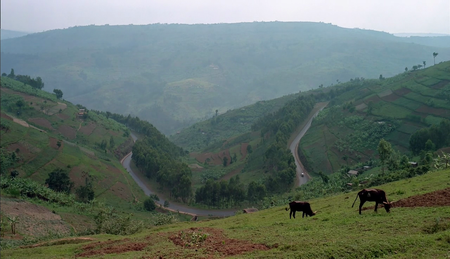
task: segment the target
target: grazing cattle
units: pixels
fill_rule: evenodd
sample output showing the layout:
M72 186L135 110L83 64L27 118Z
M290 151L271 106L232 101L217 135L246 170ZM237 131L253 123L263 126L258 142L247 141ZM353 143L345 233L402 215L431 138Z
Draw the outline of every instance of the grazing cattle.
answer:
M379 203L385 204L384 205L385 210L389 213L391 205L391 203L389 203L387 199L386 194L383 190L379 189L363 189L358 193L352 206L353 207L358 197L360 198L359 213L360 215L361 213L361 209L363 205L366 201L376 201L375 210L373 211L377 212L377 208Z
M313 212L309 203L307 202L295 201L293 201L289 203L290 211L290 219L292 215L293 216L295 220L295 215L296 211L303 211L302 218L304 218L305 214L310 217L315 215L316 213L317 212ZM286 208L286 212L288 209L289 208Z

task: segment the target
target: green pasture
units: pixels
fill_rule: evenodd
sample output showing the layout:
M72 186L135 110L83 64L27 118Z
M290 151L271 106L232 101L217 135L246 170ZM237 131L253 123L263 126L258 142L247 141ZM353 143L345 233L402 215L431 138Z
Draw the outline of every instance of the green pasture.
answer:
M445 258L449 256L450 238L450 206L436 207L392 208L390 213L386 213L383 208L379 208L377 214L370 208L362 211L362 215L358 214L358 200L355 208L351 207L357 192L352 192L310 200L311 208L318 213L313 217L301 218L301 213L297 213L297 219L289 219L289 212L285 211L285 206L279 206L249 214L242 214L224 219L195 222L184 222L145 229L140 233L126 237L107 235L92 235L95 240L77 244L51 245L25 249L8 249L0 251L2 255L11 258L22 258L30 256L34 258L64 258L76 256L84 245L100 241L119 240L117 244L131 242L152 242L141 251L133 251L121 254L99 255L93 258L120 258L157 257L171 258L177 256L201 258L206 256L205 249L200 242L197 250L174 245L167 237L194 227L200 232L209 234L207 228L222 229L227 238L267 245L267 251L256 250L246 253L234 255L233 258L396 258ZM421 176L383 185L378 187L386 191L388 199L393 202L412 196L449 188L450 170L429 173ZM221 258L222 254L213 254L208 258ZM375 203L367 202L364 207L371 207Z
M444 119L442 118L431 115L427 115L425 119L425 123L427 123L429 125L437 125Z
M411 111L405 108L395 105L388 103L383 103L383 105L377 109L374 109L373 114L389 118L394 118L398 119L407 117L407 115L411 114Z
M420 127L407 123L404 123L396 130L407 134L411 134L410 135L414 133L420 129Z
M415 110L419 108L424 103L420 103L416 101L410 100L402 97L397 99L393 102L396 105L404 107L411 110Z

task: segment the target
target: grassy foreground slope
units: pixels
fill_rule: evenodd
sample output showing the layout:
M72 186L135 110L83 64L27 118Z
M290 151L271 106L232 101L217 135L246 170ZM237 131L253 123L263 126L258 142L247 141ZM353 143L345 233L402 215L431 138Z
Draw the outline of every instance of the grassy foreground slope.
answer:
M350 165L374 159L377 154L376 150L379 140L383 138L392 143L394 147L404 153L409 150L409 140L412 134L422 128L438 124L444 119L450 119L450 62L447 61L421 70L406 72L391 78L379 80L365 80L361 82L351 81L341 86L355 85L354 89L335 98L328 106L314 121L312 126L300 143L300 147L304 163L310 171L331 173L336 171L343 165Z
M177 258L184 257L207 258L221 258L225 256L234 256L234 258L411 258L446 258L450 252L450 205L430 207L394 207L388 215L381 207L376 214L370 208L358 216L357 208L350 208L357 192L351 192L334 196L311 200L312 209L319 211L315 217L291 219L283 207L276 207L251 214L243 214L220 220L178 223L154 228L126 238L108 235L97 235L87 239L76 239L49 242L38 247L3 250L1 255L10 258L64 258L77 256L126 258ZM413 178L384 185L379 187L385 190L390 201L398 201L409 197L450 188L450 169L437 171ZM366 207L373 206L373 203L366 203Z

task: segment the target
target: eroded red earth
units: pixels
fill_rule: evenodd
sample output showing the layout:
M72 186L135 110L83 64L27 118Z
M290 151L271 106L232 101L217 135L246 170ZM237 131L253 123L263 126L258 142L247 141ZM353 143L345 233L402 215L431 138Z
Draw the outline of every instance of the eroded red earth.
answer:
M156 258L176 258L182 256L186 258L203 258L224 257L236 255L257 250L266 250L271 249L265 245L253 243L247 240L239 240L226 237L221 229L209 228L190 228L178 232L162 233L156 235L170 241L178 247L182 248L184 252L174 250L173 252L161 254ZM76 257L86 257L111 254L117 254L134 251L143 251L147 246L151 246L152 240L155 236L149 236L144 239L134 241L127 238L122 240L99 242L89 244L82 247L82 251ZM148 258L144 256L140 258Z

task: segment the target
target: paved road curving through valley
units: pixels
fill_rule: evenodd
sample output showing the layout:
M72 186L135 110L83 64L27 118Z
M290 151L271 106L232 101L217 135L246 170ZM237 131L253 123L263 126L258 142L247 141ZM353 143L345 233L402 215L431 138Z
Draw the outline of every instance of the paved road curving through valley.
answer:
M305 125L290 145L290 149L295 158L297 168L296 183L296 187L306 183L310 177L304 168L298 156L298 146L301 139L310 127L313 119L328 103L318 103L314 109L316 112L312 114ZM236 210L234 209L219 210L205 209L200 209L188 206L180 203L171 202L167 209L176 212L192 215L225 217L235 215ZM122 164L134 180L147 196L153 194L157 194L160 200L156 203L163 205L165 201L163 196L151 190L144 180L142 175L138 174L132 170L131 165L132 152L131 152L123 158L121 162ZM130 134L135 142L138 138L133 134ZM300 176L304 173L303 177Z
M171 202L167 209L172 211L190 215L209 216L226 217L235 215L236 209L217 210L209 209L200 209L188 206L180 203ZM132 152L131 152L123 158L121 162L122 164L129 173L133 179L144 192L148 196L152 194L157 194L160 200L155 202L159 204L163 205L165 201L163 196L151 190L149 186L145 184L145 181L141 178L145 177L139 174L138 174L132 170L131 165ZM130 134L135 142L138 138L133 134Z
M309 174L308 173L305 169L300 160L298 154L298 149L299 143L302 137L303 137L310 127L313 119L316 117L319 112L325 108L328 103L318 103L314 108L315 112L311 115L310 116L307 122L292 142L289 147L295 159L296 167L296 186L300 186L306 183L310 178ZM304 176L301 176L303 172Z

